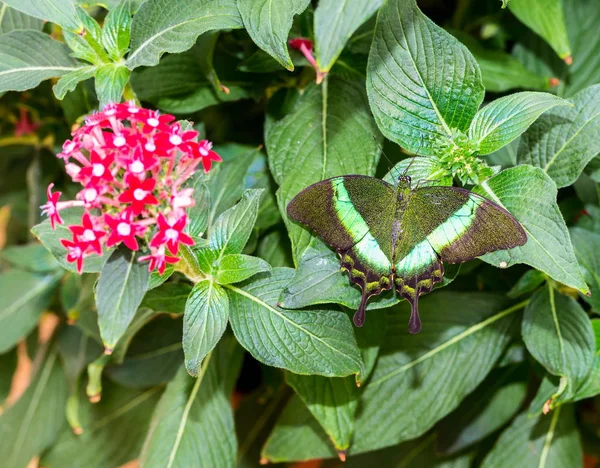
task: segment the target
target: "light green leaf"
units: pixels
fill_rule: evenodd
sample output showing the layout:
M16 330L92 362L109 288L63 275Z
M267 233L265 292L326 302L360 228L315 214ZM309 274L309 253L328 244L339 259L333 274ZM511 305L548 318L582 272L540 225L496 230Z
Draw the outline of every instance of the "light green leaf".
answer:
M158 64L160 56L166 52L173 53L183 52L193 46L198 36L206 31L228 29L235 29L244 27L236 5L236 0L221 0L217 2L210 0L183 0L179 1L163 0L154 0L143 3L132 21L131 46L126 64L130 70L140 66L152 66Z
M229 315L229 301L226 291L212 280L202 280L195 285L187 300L184 317L183 334L183 344L185 356L185 365L189 374L195 377L199 375L203 361L208 353L213 350L221 338L227 326Z
M578 430L575 423L572 405L559 407L549 415L540 415L535 418L529 417L527 413L521 414L502 434L494 447L482 463L482 468L504 468L510 466L534 466L540 468L553 468L578 467L583 465L583 455Z
M534 294L524 313L522 332L523 339L528 350L537 361L551 374L561 377L560 387L553 396L552 408L558 403L572 400L576 391L588 377L592 369L595 355L595 342L594 333L587 315L583 309L574 299L557 293L551 284Z
M353 33L379 9L384 2L383 0L349 0L341 2L337 0L323 0L319 2L314 17L316 54L316 61L320 69L326 72L330 70Z
M37 371L35 378L25 392L15 404L6 409L0 417L0 432L3 436L0 451L3 467L8 468L23 468L35 457L54 444L59 433L66 425L64 413L67 396L67 384L62 371L57 353L54 349L47 354Z
M294 16L304 12L311 0L237 0L238 9L248 33L255 43L263 50L268 53L284 67L291 71L294 67L288 51L287 43Z
M58 25L65 29L78 32L83 26L75 7L73 0L3 0L3 3L17 10L39 19L49 21Z
M93 77L97 71L97 67L91 65L82 67L65 75L63 75L53 87L54 94L57 99L62 100L68 92L74 91L79 83Z
M574 107L559 107L548 112L540 118L523 134L519 148L518 159L518 164L530 164L542 168L556 183L559 188L572 184L579 176L587 165L600 151L600 140L596 137L600 131L600 84L586 88L568 100Z
M215 280L220 284L228 284L241 282L253 276L258 273L270 271L271 267L268 263L260 258L242 254L230 254L225 256L220 260Z
M96 91L100 104L99 104L101 108L111 102L121 102L124 89L129 79L130 71L124 66L116 64L107 64L98 68L95 74L95 83Z
M149 431L140 456L140 465L147 468L158 467L231 467L235 465L237 445L234 428L233 415L229 398L230 389L225 388L226 376L239 368L241 354L232 359L226 348L230 345L230 340L223 340L213 353L205 359L198 377L194 378L190 377L182 366L174 380L169 383L157 406L152 418Z
M591 296L584 295L583 299L591 305L594 311L600 312L600 233L594 232L577 227L570 230L570 232L575 250L575 254L583 273L586 283L590 286Z
M410 151L425 155L434 155L434 141L440 139L447 139L454 128L465 132L485 96L478 65L468 49L455 38L436 25L419 10L414 0L389 0L380 10L369 58L367 73L367 91L372 112L380 129L385 136Z
M21 12L13 8L9 7L5 2L0 5L0 34L5 34L14 30L27 29L41 31L44 23L39 19Z
M3 248L0 252L0 258L1 258L19 269L23 269L38 273L45 273L54 271L60 268L60 264L56 260L44 246L36 242L34 242L24 245L14 245Z
M505 267L520 263L524 263L544 272L556 280L586 293L588 289L579 269L566 225L556 202L557 191L556 186L549 176L540 169L529 166L518 166L503 171L477 186L474 191L505 207L521 224L527 233L528 239L525 245L508 250L487 254L481 257L485 261L496 266Z
M69 56L69 49L63 44L53 39L48 35L39 31L29 30L16 30L0 36L0 92L7 91L22 91L36 87L42 81L54 77L62 76L81 67Z
M119 61L128 50L130 41L131 31L131 0L121 0L116 7L110 10L104 21L101 40L104 47L113 61Z
M435 157L414 157L404 159L398 163L384 176L383 180L393 185L397 185L399 176L405 174L411 177L412 183L420 187L436 185L451 186L453 181L451 175L446 173L446 171L441 167L439 159Z
M288 219L286 211L287 204L298 193L309 185L333 176L349 174L360 174L373 175L380 152L378 143L374 137L379 138L379 132L369 112L363 86L361 82L344 80L332 76L325 79L321 86L310 85L299 100L295 108L282 119L267 125L265 138L271 172L275 180L280 186L277 195L279 208L286 223L292 243L294 255L297 259L310 242L311 234L305 229Z
M526 92L512 94L498 99L478 111L473 120L469 129L469 136L479 147L479 154L483 155L490 154L509 143L521 134L542 114L553 107L567 104L565 100L548 93Z
M565 23L562 0L512 0L509 5L509 9L517 18L545 40L554 50L560 58L570 62L571 51Z
M96 302L98 313L98 321L102 339L108 351L112 352L121 337L131 322L142 300L147 289L149 273L146 265L139 262L134 252L123 247L113 252L101 271L96 290Z
M268 365L283 368L299 374L314 374L335 377L341 377L362 372L363 366L352 330L352 326L347 315L339 310L322 310L296 311L281 309L277 304L281 291L294 275L294 270L285 268L274 268L269 276L249 283L241 287L226 285L231 306L230 317L232 328L239 342L258 360Z
M349 448L355 428L355 414L358 404L359 392L353 377L339 378L330 378L318 376L304 376L291 373L286 373L286 379L300 397L331 439L337 451L344 452Z
M41 275L15 269L11 269L0 274L0 353L5 352L16 345L18 341L26 337L36 325L41 314L47 306L57 283L62 276L62 272L57 272Z

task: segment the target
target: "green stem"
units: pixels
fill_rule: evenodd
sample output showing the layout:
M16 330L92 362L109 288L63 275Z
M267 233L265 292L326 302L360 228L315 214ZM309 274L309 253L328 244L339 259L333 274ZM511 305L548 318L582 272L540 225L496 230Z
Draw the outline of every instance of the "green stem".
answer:
M125 101L133 101L137 104L135 105L140 105L140 102L135 93L132 86L130 81L129 80L125 86L123 93L123 97Z
M191 280L194 284L207 278L200 268L196 255L190 247L181 244L180 249L180 262L176 265L176 270L182 273Z

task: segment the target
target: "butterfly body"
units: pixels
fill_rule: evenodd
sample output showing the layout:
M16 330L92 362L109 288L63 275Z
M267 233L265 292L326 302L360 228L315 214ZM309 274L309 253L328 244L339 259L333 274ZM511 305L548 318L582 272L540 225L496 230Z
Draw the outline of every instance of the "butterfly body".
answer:
M393 288L411 304L410 333L417 333L421 327L418 311L418 297L431 291L436 283L442 281L444 271L443 262L459 263L495 250L511 248L525 243L527 238L523 228L509 212L492 201L464 189L452 187L425 187L412 189L409 176L401 176L396 187L380 179L357 175L349 175L328 179L309 186L295 197L288 205L287 212L291 218L309 227L340 254L342 270L347 271L351 282L362 289L361 303L354 317L354 324L361 327L364 322L366 305L370 297Z

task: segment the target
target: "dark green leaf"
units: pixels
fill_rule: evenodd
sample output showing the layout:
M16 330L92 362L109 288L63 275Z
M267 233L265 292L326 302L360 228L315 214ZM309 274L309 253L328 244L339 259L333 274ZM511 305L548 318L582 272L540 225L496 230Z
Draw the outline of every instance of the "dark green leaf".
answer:
M162 312L172 314L183 314L185 309L185 304L192 289L191 285L185 282L177 283L170 282L147 292L144 297L141 306L149 308L157 312Z
M585 279L590 288L591 296L583 295L584 300L589 303L594 311L600 312L600 233L594 232L577 227L571 229L570 233L572 238L576 256L583 273Z
M588 377L577 390L574 399L576 401L587 398L593 397L600 394L600 319L592 319L591 324L594 331L596 348L594 359L594 364L591 372Z
M17 355L16 348L0 355L0 410L4 402L9 395L12 384L13 376L16 370L17 364Z
M257 251L257 255L266 261L270 265L273 267L291 267L293 264L290 251L289 250L289 243L286 243L286 238L278 231L273 231L264 236L259 243Z
M536 289L543 284L546 278L544 273L534 269L531 269L524 273L514 286L511 289L507 294L508 297L515 298L527 293L532 292Z

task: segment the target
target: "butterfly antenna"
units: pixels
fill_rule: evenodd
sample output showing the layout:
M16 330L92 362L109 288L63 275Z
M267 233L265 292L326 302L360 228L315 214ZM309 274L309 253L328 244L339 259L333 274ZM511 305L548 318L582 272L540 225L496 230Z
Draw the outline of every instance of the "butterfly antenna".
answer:
M397 177L401 176L402 175L396 167L396 166L387 155L384 151L382 146L377 139L375 135L372 135L372 136L378 147L381 153L389 163L388 170L389 168L388 172L392 172L392 169L397 171L398 172Z

